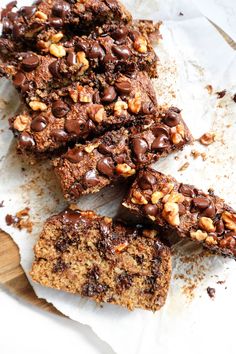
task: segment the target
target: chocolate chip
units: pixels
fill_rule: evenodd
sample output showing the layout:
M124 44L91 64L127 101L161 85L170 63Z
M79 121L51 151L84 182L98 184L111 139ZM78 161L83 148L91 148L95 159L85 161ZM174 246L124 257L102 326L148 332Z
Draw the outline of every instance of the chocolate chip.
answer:
M115 87L118 92L123 95L129 95L132 90L132 88L130 80L124 78L120 78L118 79L117 79L115 83Z
M65 127L66 131L72 134L74 134L78 136L80 136L81 132L85 129L85 121L84 121L81 119L76 119L72 120L66 120L65 125Z
M68 160L72 163L77 163L81 161L83 159L84 155L83 151L81 149L74 147L76 148L71 149L70 148L64 156L64 158Z
M54 141L59 142L66 142L68 139L68 134L62 129L56 129L58 130L53 130L51 133L51 135L54 140Z
M98 148L98 150L101 154L105 155L109 155L112 154L114 147L113 145L100 144Z
M99 44L100 43L94 43L91 48L88 52L87 54L88 58L92 59L96 59L97 58L101 60L104 58L105 54L104 50L103 49Z
M201 215L206 217L213 218L215 216L216 212L216 210L214 204L210 202L210 203L209 207L206 208L201 214Z
M150 204L146 204L148 205L144 205L143 208L144 211L146 215L155 216L156 216L158 212L158 207L156 205Z
M57 78L60 77L60 61L58 60L56 60L52 62L48 67L49 70L52 75Z
M225 230L223 221L221 219L219 220L215 223L215 225L217 234L222 235Z
M142 176L138 179L138 185L144 190L148 189L152 189L152 186L156 184L157 182L157 181L154 175L153 175L149 172L144 172Z
M113 176L114 172L114 167L115 169L114 163L111 157L105 157L101 159L100 159L97 164L97 168L100 173L105 175L109 177Z
M130 49L126 46L124 45L117 46L119 45L113 45L112 48L112 52L119 58L126 60L130 57L131 53Z
M56 262L53 266L52 271L53 273L57 273L60 272L60 273L64 271L68 268L68 265L60 258L59 257L56 261Z
M39 132L43 131L46 127L47 126L47 122L46 118L42 117L44 116L39 116L35 118L34 118L31 123L31 129L34 131Z
M26 77L24 73L19 71L19 73L18 71L14 77L13 81L13 85L14 84L16 88L22 88L26 82Z
M103 95L101 100L103 101L101 102L109 103L113 102L116 99L117 95L115 90L113 86L109 86L104 89Z
M170 142L168 137L166 135L162 134L160 135L156 138L155 139L152 144L151 148L153 149L151 150L161 150L169 147L170 146Z
M49 21L50 25L51 26L55 28L61 28L63 26L63 22L62 18L55 17L51 17Z
M179 206L179 215L181 216L185 214L186 213L186 209L184 205L181 203L177 206Z
M88 45L89 44L81 39L78 39L76 42L76 46L77 50L82 51L84 51L86 54L89 48Z
M28 133L25 132L21 134L19 138L19 144L20 148L25 149L30 149L35 146L35 142L31 135Z
M2 21L2 27L3 25L2 30L3 34L7 34L12 32L13 28L12 22L10 21L8 20L10 19L4 18Z
M53 102L52 107L52 112L55 117L60 118L64 117L69 111L70 110L68 106L61 100L56 100L58 101Z
M27 18L31 18L33 16L37 9L36 6L23 6L25 7L21 7L19 11L22 15L23 16Z
M118 27L113 31L112 31L111 35L116 41L120 41L126 38L128 31L125 27Z
M132 149L136 156L138 161L140 161L140 162L145 160L145 154L148 149L148 144L146 140L141 138L135 138L134 140L133 138L131 145L132 143Z
M146 115L151 114L155 114L156 112L155 106L154 106L152 102L144 102L142 105L142 113Z
M69 53L66 60L68 65L71 66L72 66L76 64L77 64L77 58L75 53L74 52L70 52L72 53Z
M179 188L179 192L184 195L184 196L193 198L195 196L194 189L191 187L187 185L181 184Z
M27 55L23 60L21 64L21 67L24 71L29 72L30 72L37 68L39 64L39 60L37 55L29 54L31 55Z
M107 53L103 59L103 62L106 64L112 63L118 59L111 53Z
M117 276L116 283L117 281L117 286L120 291L122 290L126 290L130 288L131 287L133 283L133 279L134 275L130 274L128 274L125 270L125 272Z
M169 134L169 128L164 126L165 125L160 125L156 124L154 128L153 127L152 132L155 137L159 137L161 135L166 135L168 138Z
M95 170L90 170L92 171L89 171L84 175L83 180L83 185L86 187L84 188L88 188L96 186L99 182L99 178L98 178Z
M18 1L13 1L9 3L8 3L5 8L3 8L0 15L0 19L2 20L5 18L3 17L9 16L9 14L12 10L15 6L16 8L17 2Z
M53 6L52 11L53 16L57 17L62 18L66 17L70 12L70 5L67 3L63 1L60 1Z
M177 110L175 107L171 108L170 108L165 115L163 122L170 127L173 127L179 124L180 120L180 111L177 107Z
M14 23L12 33L14 38L17 39L18 39L24 35L24 27L23 25L15 24Z
M199 209L202 210L208 208L210 204L210 200L204 197L194 197L192 201L194 206Z

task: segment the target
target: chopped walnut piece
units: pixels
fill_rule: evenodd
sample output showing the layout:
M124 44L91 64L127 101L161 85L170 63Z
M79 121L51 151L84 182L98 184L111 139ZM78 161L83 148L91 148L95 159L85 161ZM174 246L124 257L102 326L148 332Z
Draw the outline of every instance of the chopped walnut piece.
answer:
M124 163L123 164L119 164L116 166L116 170L117 174L122 176L125 177L129 177L135 174L136 172L136 170L131 168L128 164Z
M74 103L77 103L78 102L78 98L79 94L77 90L71 89L69 89L69 94Z
M162 193L165 195L171 193L172 189L173 191L174 185L173 183L167 183L163 185L162 188Z
M206 133L201 136L199 140L199 142L203 145L207 146L211 144L215 141L215 133L209 133L211 132L207 133Z
M214 232L216 228L215 227L213 223L213 220L209 218L205 217L201 217L199 220L199 227L204 230L208 232Z
M89 117L95 122L100 123L106 118L106 112L103 106L98 104L94 104L89 107L88 112Z
M215 240L213 236L208 236L205 241L208 245L217 245L218 243L216 239Z
M170 193L172 194L168 194L163 198L162 202L164 203L168 202L181 203L184 201L184 196L181 194L177 192L173 191L173 192Z
M80 75L83 75L85 72L89 67L89 61L87 60L85 52L82 51L77 53L77 60L78 64L82 65L81 66L80 71L79 70Z
M147 229L143 231L143 235L148 238L151 238L152 239L156 237L158 233L157 230L151 229L153 230L149 230Z
M65 48L62 45L54 44L55 43L51 44L49 50L51 55L52 55L58 58L62 58L62 57L66 56L66 52Z
M44 111L47 109L47 105L45 103L38 101L33 101L29 102L29 105L33 111L39 111L37 110Z
M223 211L222 218L224 222L226 227L226 228L230 229L228 230L236 231L236 214L233 214L227 211L225 211L224 213Z
M144 205L148 204L148 202L144 196L138 191L134 191L131 199L132 203L140 205Z
M126 112L128 108L128 104L124 101L120 100L116 102L114 106L114 108L115 116L119 116Z
M143 54L147 52L148 48L147 47L147 40L142 36L140 36L135 40L133 45L135 50L138 51L138 52Z
M94 143L96 144L89 144L83 149L88 153L90 153L99 146L99 143Z
M60 33L57 33L53 35L52 34L51 41L54 43L58 43L63 37L64 36L62 32L58 32Z
M48 16L44 13L41 11L36 11L35 13L35 17L40 20L45 21L47 20Z
M25 115L21 115L17 116L13 124L14 129L19 130L17 131L21 131L20 132L25 130L29 122L29 117Z
M142 101L141 100L141 96L140 92L137 92L135 95L135 97L131 99L129 99L128 103L128 107L131 112L136 114L139 113L139 112L141 108Z
M196 239L198 241L204 241L208 236L208 235L205 231L199 230L195 231L191 231L190 234L191 238Z
M151 197L151 200L152 204L157 204L162 197L163 199L164 193L160 191L157 191L153 193Z
M177 203L172 202L168 202L164 204L164 208L162 212L162 215L163 217L170 225L175 226L179 226L180 224L179 211L179 207Z
M92 101L92 99L91 94L87 93L81 93L80 92L79 97L80 102L85 103L91 103Z

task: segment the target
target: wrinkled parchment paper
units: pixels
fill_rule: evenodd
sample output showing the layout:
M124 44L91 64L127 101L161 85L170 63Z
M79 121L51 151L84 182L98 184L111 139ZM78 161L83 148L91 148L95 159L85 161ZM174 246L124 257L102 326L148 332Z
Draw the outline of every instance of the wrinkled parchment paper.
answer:
M196 6L188 0L128 0L124 2L136 18L149 18L155 20L165 20L162 29L163 41L156 48L160 61L159 77L155 82L159 102L177 105L183 109L182 113L195 138L199 138L204 132L215 131L217 140L207 148L197 143L181 152L165 159L156 164L159 170L171 174L182 181L194 184L206 190L210 187L214 187L216 193L224 197L232 206L236 207L236 190L235 186L236 174L236 104L231 98L236 92L236 54L211 24L202 15L205 9L206 15L217 6L218 10L211 18L233 37L233 17L235 8L234 1L227 0L227 11L218 5L224 1L195 1ZM139 310L131 312L112 305L105 305L101 308L92 302L73 295L44 288L32 283L37 295L49 301L64 314L81 323L89 325L98 336L109 344L115 352L120 354L149 353L198 353L203 351L234 353L234 326L230 324L230 318L234 319L236 290L235 278L236 266L234 261L211 255L191 243L184 244L181 242L173 247L173 273L170 291L166 304L162 310L156 313ZM45 161L31 166L21 157L16 155L14 142L8 129L7 118L15 112L19 103L17 94L8 82L1 80L0 87L0 201L4 200L4 207L0 208L0 228L8 232L19 246L22 266L28 276L33 258L32 248L37 239L43 223L47 217L61 210L66 205L49 164ZM107 189L95 195L80 199L79 204L83 209L93 209L102 214L110 216L116 215L124 191L120 187ZM30 208L30 215L34 225L32 234L5 225L5 214L14 214L27 206ZM208 285L216 289L215 299L210 299L206 291ZM191 154L192 149L206 154L205 162L200 155L196 160ZM217 99L215 92L226 89L226 95L221 99ZM188 168L182 172L180 167L189 162ZM25 5L31 1L19 1ZM212 85L212 94L208 91Z

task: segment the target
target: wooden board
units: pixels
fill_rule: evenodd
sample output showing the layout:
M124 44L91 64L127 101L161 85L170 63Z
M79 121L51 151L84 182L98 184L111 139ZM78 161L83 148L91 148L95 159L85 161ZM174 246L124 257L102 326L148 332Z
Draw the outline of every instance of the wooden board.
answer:
M62 315L59 311L54 308L51 304L49 304L44 300L37 298L32 287L29 282L20 264L20 259L18 249L16 245L12 240L10 236L0 230L0 283L4 285L10 292L31 303L39 307L51 312ZM219 28L212 23L229 44L236 50L236 43L224 32Z

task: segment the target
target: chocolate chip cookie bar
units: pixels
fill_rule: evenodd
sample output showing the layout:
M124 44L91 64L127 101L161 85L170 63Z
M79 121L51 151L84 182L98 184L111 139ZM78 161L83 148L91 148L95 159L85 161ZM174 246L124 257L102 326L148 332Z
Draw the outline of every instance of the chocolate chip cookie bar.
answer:
M75 200L82 195L97 192L106 186L134 175L138 169L156 161L174 151L179 150L192 141L191 134L181 118L180 112L176 107L172 107L163 112L147 125L131 127L109 132L85 145L77 145L58 158L54 159L53 163L55 167L55 171L60 181L65 198L71 200Z
M236 258L236 213L232 208L225 204L224 200L216 196L211 189L206 193L193 186L177 182L173 177L165 175L150 168L146 168L140 171L128 194L123 203L124 206L138 215L144 217L151 219L157 226L165 230L173 230L181 237L188 238L192 240L200 242L206 247L213 251Z
M161 243L155 230L148 230L141 227L128 227L107 217L101 217L90 211L83 211L67 209L63 212L48 219L45 224L39 239L35 247L35 260L32 267L31 275L33 280L44 286L77 294L100 303L109 303L119 305L131 310L138 308L155 311L164 305L169 287L171 271L171 261L169 249Z
M15 135L18 139L18 148L39 154L44 153L58 149L74 141L79 141L100 135L106 131L118 128L132 124L143 124L149 116L157 115L157 105L155 92L151 82L148 76L145 72L135 72L129 77L119 73L112 75L103 75L99 74L89 78L86 84L76 83L61 89L55 90L46 96L43 92L38 93L38 98L30 97L28 103L29 109L11 119L10 125Z
M72 33L82 34L87 32L91 32L93 28L107 22L116 23L120 25L129 23L132 19L130 14L118 0L88 0L84 1L64 0L40 0L35 2L32 6L24 6L17 10L17 1L13 1L6 6L2 11L1 18L3 24L2 35L3 39L13 40L17 47L35 46L42 49L52 35L57 34L59 30L64 34L70 37Z

